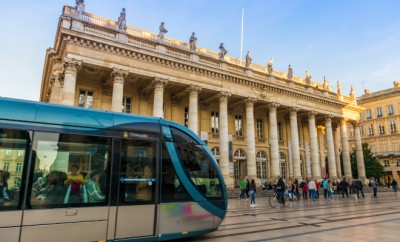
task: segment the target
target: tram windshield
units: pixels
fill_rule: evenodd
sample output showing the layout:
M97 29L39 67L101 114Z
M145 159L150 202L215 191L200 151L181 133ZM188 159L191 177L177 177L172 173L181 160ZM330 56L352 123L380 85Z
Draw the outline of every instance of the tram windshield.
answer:
M179 156L181 162L187 174L191 179L191 180L196 186L200 193L208 199L214 200L222 198L222 188L220 180L215 165L211 162L212 160L202 146L193 139L186 134L181 131L177 129L171 128L172 134L174 140L175 146Z

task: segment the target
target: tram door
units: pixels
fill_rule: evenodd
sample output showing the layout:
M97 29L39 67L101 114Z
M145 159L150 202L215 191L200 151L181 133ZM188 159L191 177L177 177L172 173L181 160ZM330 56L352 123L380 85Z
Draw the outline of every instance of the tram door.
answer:
M157 174L158 142L149 140L130 140L126 139L120 141L119 162L119 181L118 198L116 211L115 236L116 239L152 236L156 235L155 224L157 214L156 205Z

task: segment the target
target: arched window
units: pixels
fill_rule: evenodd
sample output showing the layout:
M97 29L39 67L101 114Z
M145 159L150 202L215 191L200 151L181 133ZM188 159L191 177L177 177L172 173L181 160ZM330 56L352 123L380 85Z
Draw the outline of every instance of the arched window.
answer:
M237 160L241 160L246 159L246 153L243 151L245 150L239 149L234 153L234 159Z
M242 165L245 165L245 163L240 162L246 160L246 154L243 149L238 149L234 154L234 177L236 185L239 185L240 180L240 176L241 177L246 175L243 169Z
M219 148L217 147L215 147L211 149L212 153L217 161L219 165L220 153Z
M267 156L265 152L263 151L259 151L256 156L256 163L257 173L257 177L261 179L267 179Z
M280 169L281 177L284 179L286 179L287 172L286 169L286 158L284 154L282 153L280 153Z

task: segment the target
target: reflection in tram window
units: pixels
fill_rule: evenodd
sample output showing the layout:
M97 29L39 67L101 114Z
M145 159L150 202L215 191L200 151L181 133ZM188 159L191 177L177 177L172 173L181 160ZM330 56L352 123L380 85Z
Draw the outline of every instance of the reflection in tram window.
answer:
M198 190L206 197L212 199L220 199L222 196L222 190L220 181L217 174L215 166L210 162L210 158L202 146L196 144L197 142L190 137L185 134L177 129L171 128L172 133L176 149L183 165L185 170L193 183L196 185ZM178 141L185 141L181 142Z
M123 140L122 145L120 183L120 201L122 204L129 203L129 204L136 203L154 203L155 186L156 182L155 164L157 155L156 142L136 140Z
M4 129L0 129L0 210L16 209L19 202L20 192L21 188L22 170L26 161L27 147L29 147L31 133L27 131Z
M32 156L35 169L33 176L31 198L31 206L35 208L44 207L64 207L69 206L73 207L80 206L87 204L93 205L98 204L105 205L106 198L105 194L108 194L109 167L109 163L111 139L102 137L78 135L54 133L36 132L33 144L33 150L36 156Z

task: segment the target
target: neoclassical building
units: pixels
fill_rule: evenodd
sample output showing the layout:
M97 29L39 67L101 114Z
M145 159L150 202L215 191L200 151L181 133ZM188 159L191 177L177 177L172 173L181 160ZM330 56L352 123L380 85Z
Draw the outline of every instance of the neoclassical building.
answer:
M77 12L75 7L64 6L59 22L54 47L47 49L42 81L40 100L44 102L144 115L150 115L174 121L185 125L207 142L218 162L228 187L233 187L244 177L258 178L262 180L273 179L278 175L300 179L307 177L319 179L327 175L331 178L351 177L347 124L352 124L356 130L360 112L364 109L358 106L353 93L349 96L343 95L339 87L338 93L333 92L326 79L323 84L313 81L308 73L304 77L294 76L290 65L287 73L274 69L271 62L266 66L244 61L225 54L204 48L195 45L196 41L189 43L164 36L161 26L158 34L125 24L125 12L121 13L120 21L111 20L85 12ZM364 165L361 148L361 137L356 135L355 139L360 176L365 177ZM340 168L339 161L340 151L344 154L344 172Z
M358 104L362 105L365 109L361 114L359 129L362 140L362 142L368 143L372 151L386 170L385 183L394 179L400 182L400 136L397 128L400 121L400 83L395 81L392 88L372 93L367 88L364 94L358 98ZM349 140L352 148L356 148L355 133L350 126Z

